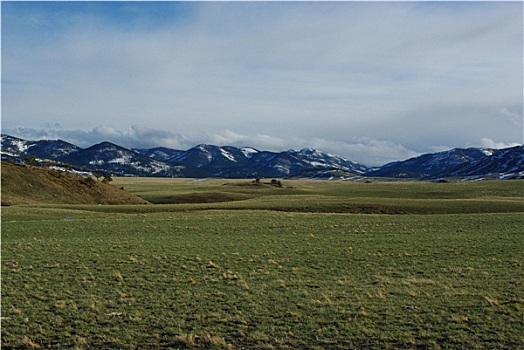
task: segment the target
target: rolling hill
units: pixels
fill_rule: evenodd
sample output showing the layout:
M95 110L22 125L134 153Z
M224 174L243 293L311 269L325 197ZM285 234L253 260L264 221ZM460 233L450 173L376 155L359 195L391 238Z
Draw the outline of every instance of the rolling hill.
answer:
M91 183L81 176L52 169L1 162L1 199L2 205L32 204L40 203L53 204L146 204L147 202L123 189L98 181Z

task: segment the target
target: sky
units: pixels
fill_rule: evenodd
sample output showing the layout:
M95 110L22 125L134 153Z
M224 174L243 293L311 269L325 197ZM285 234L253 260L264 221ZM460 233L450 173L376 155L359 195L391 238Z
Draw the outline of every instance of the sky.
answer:
M261 150L278 151L311 147L372 166L457 147L503 148L523 143L523 2L107 2L2 2L1 7L1 121L2 133L27 139L61 139L85 148L105 140L130 148L167 147L185 150L202 143L222 146L253 147Z

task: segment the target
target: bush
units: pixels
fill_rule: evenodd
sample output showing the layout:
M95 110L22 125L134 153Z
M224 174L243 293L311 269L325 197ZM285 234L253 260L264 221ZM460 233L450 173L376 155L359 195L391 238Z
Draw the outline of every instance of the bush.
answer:
M28 165L34 166L38 166L39 164L38 160L33 156L28 156L24 158L25 163Z
M92 177L90 176L85 179L84 183L90 187L91 187L96 184L96 180Z
M283 186L280 180L272 179L271 182L272 185L279 187L283 187Z

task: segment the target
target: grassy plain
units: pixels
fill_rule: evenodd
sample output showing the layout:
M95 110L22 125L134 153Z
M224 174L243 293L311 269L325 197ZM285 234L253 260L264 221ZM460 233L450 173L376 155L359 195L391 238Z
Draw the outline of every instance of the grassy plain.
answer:
M353 183L287 180L282 188L240 180L142 179L121 177L113 182L157 205L39 205L2 207L2 349L177 349L181 348L286 349L516 349L524 347L524 276L523 272L524 234L524 182L516 181L465 183Z

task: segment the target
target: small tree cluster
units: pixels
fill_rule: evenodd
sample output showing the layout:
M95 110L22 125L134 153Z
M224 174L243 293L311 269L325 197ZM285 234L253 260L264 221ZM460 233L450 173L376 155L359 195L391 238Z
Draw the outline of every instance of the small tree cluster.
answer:
M283 187L283 186L280 180L272 179L271 182L271 184L277 187Z
M107 183L105 184L112 182L110 181L114 181L113 180L111 176L107 174L108 175L105 175L102 181L103 183Z
M103 177L102 182L108 184L106 183L110 183L113 180L110 174L106 173L107 174L103 174L100 172L93 172L93 176L95 176L98 182L100 178Z
M91 187L95 185L96 184L96 180L94 180L94 178L90 176L86 178L84 182L87 186Z

